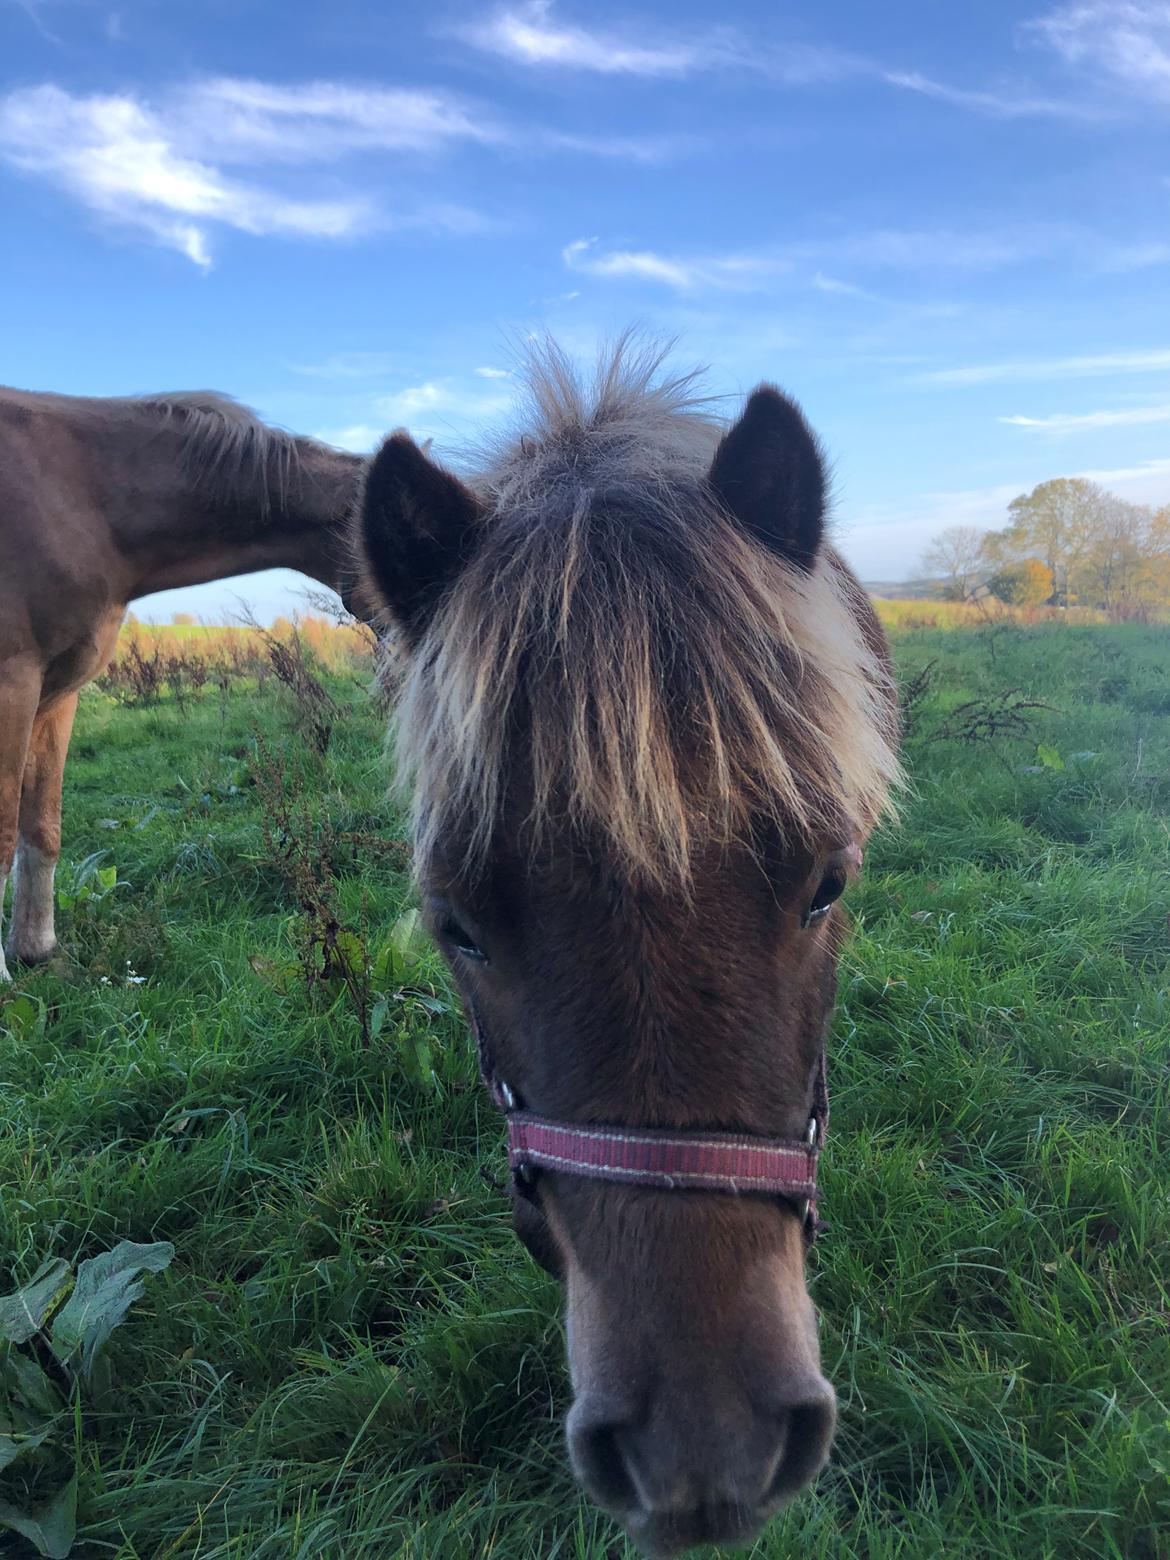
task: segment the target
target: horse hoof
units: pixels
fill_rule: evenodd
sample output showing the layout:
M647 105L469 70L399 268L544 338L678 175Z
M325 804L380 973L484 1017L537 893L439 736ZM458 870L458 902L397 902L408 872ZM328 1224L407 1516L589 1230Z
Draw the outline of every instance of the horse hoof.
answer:
M52 960L60 950L60 945L56 941L47 945L36 945L26 948L11 942L6 949L8 959L14 962L33 967L45 964ZM0 979L12 977L5 971L0 974ZM0 958L0 969L4 961Z

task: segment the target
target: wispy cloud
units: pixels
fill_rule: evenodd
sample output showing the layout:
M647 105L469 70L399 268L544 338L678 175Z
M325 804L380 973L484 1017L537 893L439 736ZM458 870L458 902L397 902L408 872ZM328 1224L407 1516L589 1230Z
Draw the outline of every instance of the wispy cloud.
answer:
M1106 84L1165 103L1170 103L1170 6L1163 0L1073 0L1024 25L1024 36L1050 48L1068 65L1083 69Z
M536 130L523 135L530 150L564 151L616 161L652 165L660 164L692 151L702 144L698 137L675 135L631 136L588 135L548 130Z
M375 410L386 426L405 426L418 436L433 435L450 430L453 424L495 417L512 406L512 394L502 390L493 393L465 390L451 379L428 381L392 392L376 399Z
M702 61L697 44L665 41L657 43L632 41L554 20L550 0L532 0L526 4L498 10L486 20L458 29L459 35L482 49L526 65L563 67L604 73L643 76L683 76L694 70Z
M878 301L876 295L857 285L828 275L818 270L813 276L811 284L815 290L828 294L849 297L871 302Z
M604 249L596 237L576 239L562 249L562 260L569 270L607 280L634 279L689 294L703 290L756 291L769 289L781 278L806 276L808 284L819 291L882 301L863 286L825 274L822 264L845 264L880 270L926 273L991 270L1035 259L1055 249L1063 234L1038 228L998 232L882 229L794 242L766 249L718 254L678 255L651 249Z
M335 353L317 364L290 364L291 371L307 377L332 379L359 379L383 377L393 369L395 363L389 355L375 352L352 351Z
M346 160L378 153L396 156L395 175L418 168L433 187L436 158L460 147L488 148L523 155L583 154L633 162L659 163L684 147L683 138L576 135L505 122L494 111L441 91L363 86L325 80L286 86L250 79L214 77L168 89L152 101L132 93L80 96L53 84L18 89L0 98L0 158L29 175L47 179L101 217L147 234L205 269L211 265L216 230L338 240L376 230L462 235L482 232L495 225L483 214L457 203L411 195L392 210L386 195L371 199L369 175L363 169L360 188L334 193L346 174ZM331 169L327 196L306 188L314 166Z
M222 162L280 162L294 164L332 161L343 155L361 150L435 152L459 142L495 144L509 139L509 134L490 111L436 90L369 87L334 81L303 82L291 87L251 79L214 77L193 84L172 95L167 114L176 134Z
M1143 425L1170 421L1170 403L1152 406L1135 407L1076 414L1055 414L1039 418L1018 415L1002 416L997 421L1013 426L1037 430L1061 432Z
M15 92L0 103L0 155L23 170L45 176L100 213L145 230L204 268L210 265L209 230L215 223L254 234L281 233L338 239L369 225L372 215L365 201L292 198L224 175L217 167L181 152L164 126L149 109L126 97L77 98L51 85Z
M888 68L878 60L828 46L747 37L732 27L721 26L691 33L626 25L618 31L571 21L556 13L552 0L525 0L499 6L481 19L452 29L457 37L486 52L532 69L670 80L726 69L791 86L808 86L866 78L980 114L1003 119L1038 117L1084 120L1100 120L1105 110L1080 98L1055 98L1037 94L1024 85L1009 83L992 90L951 85L914 70Z
M391 429L405 427L420 441L462 433L466 427L499 416L513 405L513 396L507 383L512 377L510 369L482 368L473 371L478 378L491 380L493 386L470 387L451 377L428 380L364 400L353 407L360 419L346 426L318 428L315 436L325 442L362 453L372 450Z
M597 238L575 240L564 247L561 258L570 270L606 279L632 278L666 286L684 294L700 288L749 290L788 269L788 263L781 258L740 254L684 258L664 255L650 250L601 250Z
M1107 487L1125 489L1129 496L1140 502L1164 503L1170 483L1170 458L1158 457L1126 467L1107 468L1081 471L1078 475Z
M964 88L937 81L917 71L881 71L881 78L891 86L995 118L1014 119L1035 117L1083 120L1100 120L1103 111L1097 106L1075 99L1062 99L1036 96L1025 89L992 91Z
M360 454L370 453L384 436L386 429L365 423L360 423L341 428L325 428L315 431L314 437L327 444Z
M392 214L377 209L364 194L320 199L298 193L225 172L226 165L328 157L362 146L432 149L446 139L472 138L476 132L453 110L449 119L414 108L395 130L393 93L376 113L367 94L352 98L345 88L309 87L298 112L292 94L255 83L219 80L181 91L158 108L128 95L76 96L52 84L18 90L0 100L0 157L27 173L46 178L104 217L145 232L205 269L211 265L211 238L218 227L259 235L280 234L319 239L342 239L379 227L456 233L483 230L485 220L466 208L434 201Z
M1141 351L1065 357L1056 359L1018 360L929 371L918 376L919 382L940 385L967 386L1014 380L1095 377L1170 370L1170 348Z
M500 6L483 20L453 29L456 35L479 49L528 67L646 78L676 79L714 70L738 69L796 86L841 79L867 68L864 61L835 49L796 43L775 45L747 39L730 27L716 27L688 35L670 35L660 30L638 33L629 26L620 31L592 28L562 20L554 14L552 0L526 0L520 4Z

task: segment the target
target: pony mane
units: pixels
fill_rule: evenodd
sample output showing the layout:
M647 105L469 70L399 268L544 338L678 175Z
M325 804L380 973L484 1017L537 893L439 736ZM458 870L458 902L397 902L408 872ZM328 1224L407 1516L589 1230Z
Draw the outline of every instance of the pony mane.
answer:
M475 551L402 668L397 733L398 770L413 790L417 849L428 854L453 822L471 828L470 855L482 859L514 782L520 781L534 841L561 823L605 839L618 864L639 880L685 886L697 846L757 838L761 815L788 835L873 827L898 776L891 679L859 623L860 588L830 549L806 576L749 539L714 502L704 480L723 427L697 388L697 375L664 373L666 349L625 337L603 357L589 386L551 341L529 350L523 370L529 395L524 429L489 448L471 481L484 509Z
M331 450L329 446L264 423L254 411L228 395L204 390L94 399L74 403L94 418L111 416L147 431L151 426L176 428L180 436L180 456L187 478L197 490L214 499L245 498L263 519L271 510L273 498L286 499L299 479L303 455L310 449ZM363 464L359 456L350 456L356 468Z

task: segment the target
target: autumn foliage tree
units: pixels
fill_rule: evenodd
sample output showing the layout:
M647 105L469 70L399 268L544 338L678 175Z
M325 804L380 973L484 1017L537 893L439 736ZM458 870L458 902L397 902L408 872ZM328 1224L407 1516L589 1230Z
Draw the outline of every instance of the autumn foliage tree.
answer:
M1054 587L1054 577L1051 569L1038 558L1027 558L1018 563L1004 566L988 579L987 583L990 593L1005 603L1021 606L1035 606L1044 604L1051 599Z
M1010 524L998 531L980 532L969 526L953 526L940 533L925 554L922 567L944 579L944 592L953 600L971 600L983 585L1002 601L1017 605L1090 605L1118 617L1138 616L1170 606L1170 506L1155 510L1127 502L1085 478L1058 478L1041 484L1008 505Z

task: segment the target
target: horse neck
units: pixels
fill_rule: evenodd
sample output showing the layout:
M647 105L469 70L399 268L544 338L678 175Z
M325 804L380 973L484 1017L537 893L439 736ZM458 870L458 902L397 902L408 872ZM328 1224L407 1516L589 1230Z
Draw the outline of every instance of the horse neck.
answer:
M122 462L112 461L105 509L116 546L125 563L127 601L160 590L193 585L273 567L292 568L344 593L353 573L348 544L348 519L362 463L358 457L329 450L307 440L296 440L293 460L264 462L225 481L193 478L172 440L164 436Z

